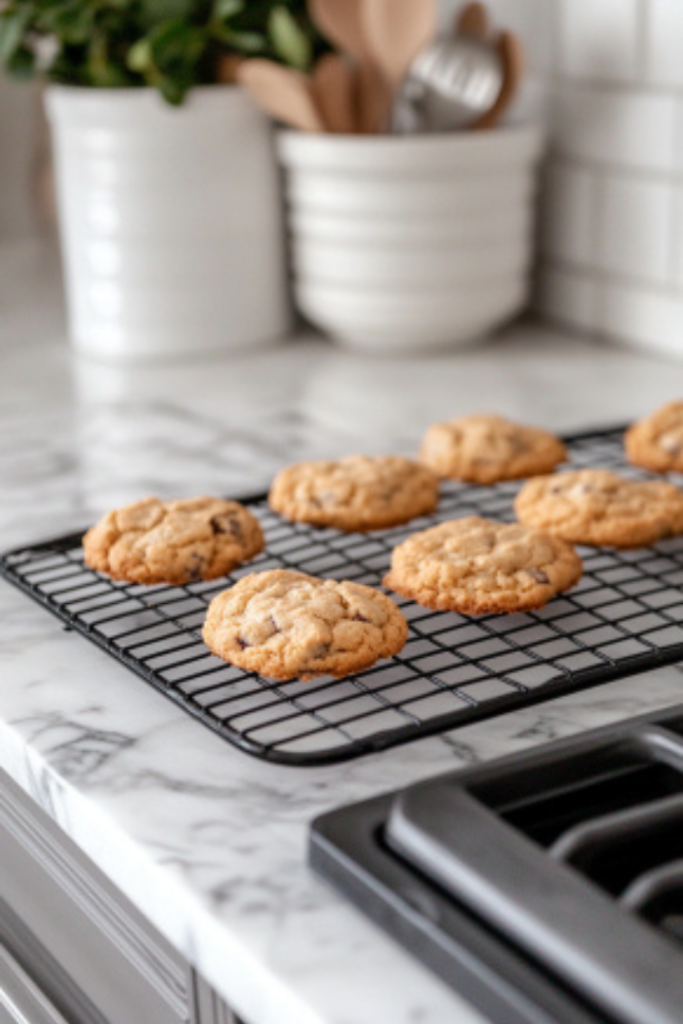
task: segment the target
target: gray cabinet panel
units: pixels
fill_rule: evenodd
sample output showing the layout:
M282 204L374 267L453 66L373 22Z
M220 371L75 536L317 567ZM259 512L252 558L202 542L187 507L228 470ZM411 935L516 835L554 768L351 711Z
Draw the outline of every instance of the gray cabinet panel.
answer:
M8 777L0 774L0 895L9 908L110 1024L129 1024L135 1020L153 1024L172 1024L193 1020L193 985L188 965L54 824ZM42 988L53 979L39 979Z
M240 1024L227 1005L36 804L0 770L0 1024L174 1024Z

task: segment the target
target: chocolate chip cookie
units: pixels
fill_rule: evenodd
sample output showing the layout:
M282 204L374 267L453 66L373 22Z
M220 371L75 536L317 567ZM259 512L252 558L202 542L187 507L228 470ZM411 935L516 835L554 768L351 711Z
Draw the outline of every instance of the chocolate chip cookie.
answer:
M625 434L625 447L629 460L634 464L660 473L673 472L683 472L683 401L676 401L665 405L650 416L633 425Z
M659 481L635 482L608 471L587 469L534 479L524 485L515 502L515 512L522 522L548 531L573 543L599 546L606 545L621 548L628 548L651 545L663 538L683 533L683 492L671 484Z
M283 469L274 480L269 497L271 507L288 519L348 531L366 531L391 527L404 523L420 515L434 512L438 502L438 479L432 471L407 458L396 456L375 456L353 455L334 461L320 461L299 463Z
M407 635L407 623L398 608L387 596L372 588L351 582L324 580L290 570L272 570L247 576L211 601L203 632L204 641L214 653L230 663L277 680L297 679L308 680L322 675L343 676L368 668L378 660L398 653L404 645Z
M420 460L441 476L479 484L489 484L547 473L568 457L565 447L557 437L547 431L517 424L495 415L474 415L432 425L425 434L420 451Z
M470 614L522 612L542 607L556 594L568 589L578 582L582 573L582 562L572 547L560 539L522 525L497 523L480 517L470 517L446 522L412 536L393 550L390 573L384 579L385 586L429 608Z
M138 583L179 585L199 580L208 580L225 575L263 550L264 538L259 522L246 508L237 502L207 497L170 501L150 497L106 514L82 539L86 565L115 579Z

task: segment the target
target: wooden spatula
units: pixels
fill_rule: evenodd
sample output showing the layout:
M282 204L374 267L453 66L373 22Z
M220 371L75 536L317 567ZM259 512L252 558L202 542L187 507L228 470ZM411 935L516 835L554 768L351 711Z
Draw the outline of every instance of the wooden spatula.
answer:
M357 130L367 134L379 131L390 104L389 90L374 62L364 24L363 10L365 0L309 0L309 9L313 19L323 34L343 52L351 56L357 63Z
M247 90L259 107L277 120L304 131L313 132L323 132L326 126L317 108L312 92L310 79L299 71L279 65L264 59L251 59L243 62L237 71L237 81Z
M437 17L436 0L364 0L363 13L365 30L373 62L379 67L393 92L403 79L415 57L432 39L436 32Z
M323 34L340 50L352 56L361 62L367 59L367 43L364 32L362 17L363 0L309 0L309 9L311 16Z
M328 131L339 134L350 134L357 131L356 97L356 87L357 83L354 70L343 56L337 53L328 53L318 60L312 72L311 83L313 99Z
M488 37L490 30L490 21L487 9L483 3L477 2L472 2L465 5L458 14L455 21L455 33L465 35L484 40Z

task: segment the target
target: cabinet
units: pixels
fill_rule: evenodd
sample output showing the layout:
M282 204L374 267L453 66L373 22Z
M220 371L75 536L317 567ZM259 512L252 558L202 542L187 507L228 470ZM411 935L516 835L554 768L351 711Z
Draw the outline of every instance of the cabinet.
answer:
M178 953L54 823L5 773L0 772L0 1024L240 1024L229 1008Z

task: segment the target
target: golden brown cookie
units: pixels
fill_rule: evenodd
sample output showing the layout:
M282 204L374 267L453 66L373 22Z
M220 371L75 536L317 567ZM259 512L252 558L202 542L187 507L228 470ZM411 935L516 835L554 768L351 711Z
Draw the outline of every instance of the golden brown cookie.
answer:
M381 592L360 584L320 579L290 570L272 570L247 576L211 601L203 632L204 640L213 653L233 664L278 680L297 678L307 680L322 675L343 676L368 668L378 660L398 653L404 645L407 635L407 623L394 602Z
M208 580L225 575L263 550L264 538L259 522L246 508L237 502L207 497L170 501L150 497L106 514L83 538L86 565L115 579L138 583L180 585L201 579Z
M526 482L515 500L515 512L522 522L548 531L573 543L599 546L604 545L627 548L651 545L663 538L683 533L683 492L671 484L659 481L635 482L608 471L587 469L539 478Z
M472 415L446 422L433 424L426 432L420 450L420 460L440 476L480 484L492 484L500 481L518 479L550 472L568 457L565 447L557 437L547 431L517 424L495 415Z
M633 425L625 434L625 447L629 460L634 464L660 473L673 472L683 472L683 400L666 404L650 416Z
M540 531L517 524L498 523L479 517L469 517L447 522L411 536L392 552L391 572L384 579L385 586L429 608L470 614L522 612L542 607L556 594L568 589L578 582L582 573L582 562L572 547L563 541Z
M375 456L353 455L334 461L305 462L289 466L278 473L271 488L269 501L272 508L288 519L348 531L366 531L391 527L404 523L420 515L434 512L438 502L438 480L430 470L409 459L398 456Z

